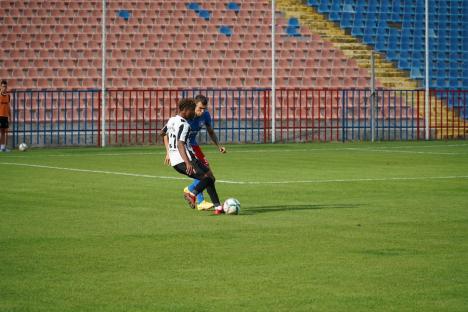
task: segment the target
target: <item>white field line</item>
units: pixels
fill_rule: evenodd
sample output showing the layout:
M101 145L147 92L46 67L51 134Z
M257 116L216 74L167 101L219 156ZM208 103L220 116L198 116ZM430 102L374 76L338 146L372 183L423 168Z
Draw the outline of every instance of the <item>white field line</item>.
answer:
M419 151L399 150L393 149L395 150L390 150L382 148L383 149L366 149L350 148L347 150L360 151L369 152L390 153L397 153L412 154L416 154L437 155L468 155L468 151L467 153L453 152L437 152Z
M162 176L147 175L141 174L130 173L110 171L98 170L84 169L74 168L62 167L42 165L31 164L21 163L16 163L0 162L1 165L21 166L28 167L48 169L77 172L88 173L106 174L113 175L129 176L134 177L138 177L158 179L183 180L188 180L189 178L184 177Z
M393 177L371 178L338 179L311 180L269 181L241 181L217 180L218 183L233 184L256 185L287 184L309 184L332 183L366 182L387 181L398 181L421 180L443 180L464 179L468 179L468 175L459 175L457 176L420 177ZM170 180L190 180L186 177L162 176L139 174L122 172L110 171L96 170L60 167L34 164L18 163L0 162L0 165L20 166L47 169L77 172L84 173L103 174L136 177Z

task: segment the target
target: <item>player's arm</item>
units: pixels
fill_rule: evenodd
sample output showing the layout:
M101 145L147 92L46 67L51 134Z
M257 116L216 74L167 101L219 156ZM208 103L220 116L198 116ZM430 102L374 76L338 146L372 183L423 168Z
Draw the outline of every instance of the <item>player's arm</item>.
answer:
M187 155L185 145L187 144L183 141L179 140L177 142L179 154L180 154L186 166L186 171L188 175L195 173L195 170L192 165Z
M9 101L8 108L9 121L12 122L12 116L11 101L9 93L8 96Z
M169 142L168 137L166 131L167 133L167 125L161 130L160 135L163 139L164 144L166 149L166 153L165 157L164 164L169 165L170 165L169 148Z
M214 144L217 146L218 150L222 153L226 153L226 151L225 147L220 145L216 134L214 130L211 126L212 125L206 125L206 128L209 135Z

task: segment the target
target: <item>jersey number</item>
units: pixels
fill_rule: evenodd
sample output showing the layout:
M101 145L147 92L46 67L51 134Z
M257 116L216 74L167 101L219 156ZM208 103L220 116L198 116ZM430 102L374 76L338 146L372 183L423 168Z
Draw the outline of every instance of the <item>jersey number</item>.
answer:
M174 150L175 148L176 150L176 135L171 133L170 135L169 133L169 145L170 149Z

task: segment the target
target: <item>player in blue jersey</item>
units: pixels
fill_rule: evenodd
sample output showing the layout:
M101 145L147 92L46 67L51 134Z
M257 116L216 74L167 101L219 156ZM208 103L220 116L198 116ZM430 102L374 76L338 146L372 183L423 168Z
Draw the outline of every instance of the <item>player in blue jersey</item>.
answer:
M208 100L204 95L198 95L194 98L196 103L195 114L195 118L188 120L191 129L189 141L197 159L206 166L209 167L209 164L196 139L198 132L204 127L205 127L211 139L221 153L226 153L225 147L220 145L217 137L212 127L212 122L210 114L207 110ZM204 200L203 192L197 195L197 210L207 210L212 208L213 204ZM185 193L193 191L200 180L194 179L193 183L184 189Z

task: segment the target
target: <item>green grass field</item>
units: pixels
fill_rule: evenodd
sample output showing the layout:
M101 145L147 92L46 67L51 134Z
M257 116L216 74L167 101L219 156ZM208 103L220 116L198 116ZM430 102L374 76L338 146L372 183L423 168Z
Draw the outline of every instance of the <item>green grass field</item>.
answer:
M189 209L182 197L182 190L189 182L171 168L163 166L163 147L48 149L0 154L1 186L0 231L0 311L334 311L468 311L468 143L460 141L447 142L405 142L350 144L228 145L228 154L222 155L209 145L204 149L218 179L217 186L221 198L234 197L240 200L243 209L240 216L218 216Z

